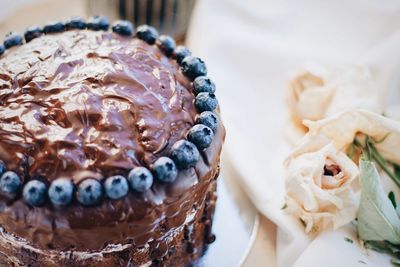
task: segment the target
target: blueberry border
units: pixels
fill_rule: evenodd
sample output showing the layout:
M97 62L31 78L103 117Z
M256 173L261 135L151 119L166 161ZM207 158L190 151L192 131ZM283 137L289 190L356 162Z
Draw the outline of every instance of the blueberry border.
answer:
M71 179L60 177L49 184L37 179L30 180L23 184L21 178L11 170L7 171L4 164L0 160L0 193L12 200L21 194L26 203L32 206L42 206L48 199L54 205L68 206L74 199L83 206L93 206L99 204L105 195L110 199L119 199L126 196L130 190L141 193L150 189L153 184L153 176L163 183L171 183L175 181L179 170L191 168L195 166L200 157L200 152L210 146L214 132L218 127L217 115L213 112L217 107L218 103L215 97L215 85L207 76L207 69L203 60L197 57L192 56L190 50L183 46L176 46L175 41L172 37L165 35L159 35L156 29L148 25L140 25L135 32L132 22L124 20L119 20L114 22L111 28L113 32L124 37L138 38L150 45L155 45L168 57L175 59L184 75L191 81L195 98L194 104L198 112L195 124L188 132L186 140L180 140L172 146L169 157L160 157L153 164L151 168L137 167L130 171L128 177L117 175L105 178L101 181L88 177L75 186ZM55 34L71 30L81 30L108 31L110 26L108 18L104 16L92 16L86 21L80 17L73 17L65 22L51 22L42 27L34 26L27 28L23 36L14 32L8 33L0 47L0 57L11 47L19 46L43 35ZM137 185L139 177L135 184L132 177L134 172L143 174L141 187ZM117 180L119 187L109 188Z

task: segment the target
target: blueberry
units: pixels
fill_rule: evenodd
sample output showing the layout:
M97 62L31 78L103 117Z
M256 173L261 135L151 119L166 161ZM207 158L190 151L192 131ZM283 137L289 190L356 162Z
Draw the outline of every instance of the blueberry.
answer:
M72 182L70 179L64 178L58 178L52 182L49 188L48 195L51 202L56 205L68 205L72 200L74 187Z
M23 41L23 37L19 34L14 32L11 32L7 34L4 40L4 46L7 50L8 49L14 46L22 45Z
M119 20L115 22L114 23L112 26L112 31L120 35L125 36L132 36L133 32L133 27L132 23L126 20Z
M83 180L79 185L77 191L77 199L82 205L89 206L95 205L99 203L100 203L101 199L103 195L103 189L101 183L97 180L90 178Z
M170 155L173 160L176 164L179 170L180 169L187 169L191 167L194 167L196 163L199 159L200 158L200 154L198 150L194 144L186 140L182 140L178 141L172 146Z
M0 57L3 53L4 55L5 49L5 48L3 44L0 44Z
M147 25L141 25L137 28L136 33L137 38L138 38L148 43L149 44L154 44L156 41L158 37L158 33L156 29L154 27Z
M205 76L207 73L207 69L205 64L204 61L197 57L189 56L188 56L183 59L181 64L182 72L188 77L192 80L199 76Z
M43 33L41 28L37 26L32 26L28 28L27 28L24 34L25 40L27 42L29 42L34 39L42 35L42 33Z
M3 175L6 170L4 162L0 160L0 175L1 177L2 173Z
M44 203L46 199L46 185L44 182L37 180L32 180L25 184L25 185L23 189L23 197L25 201L29 204L33 206L41 206L39 205L45 204Z
M199 112L208 111L213 111L218 106L218 102L214 94L212 93L203 92L198 94L195 99L195 105L197 109Z
M201 124L197 124L190 129L188 133L188 140L196 145L198 149L202 150L210 146L211 143L213 138L213 132L210 128L205 125Z
M8 171L3 174L2 175L0 179L0 191L5 194L11 196L15 196L21 185L21 180L20 178L16 173L11 171Z
M208 77L204 76L200 76L196 78L195 79L193 82L193 86L195 94L197 94L203 92L214 93L215 91L215 85Z
M183 46L177 46L174 52L174 56L179 64L181 64L184 58L191 55L191 51L187 48Z
M128 178L129 182L133 190L140 192L144 192L148 190L149 190L153 183L153 176L149 170L147 168L143 167L137 167L133 169L129 172Z
M61 22L52 22L50 23L49 23L43 27L43 31L45 34L58 33L63 32L65 29L65 27L63 23Z
M127 194L129 190L129 186L127 181L126 178L120 175L116 175L114 176L108 177L105 181L104 185L106 194L109 198L114 199L118 199L123 197Z
M178 174L178 172L175 164L170 158L166 157L160 157L153 165L152 170L157 178L161 181L167 183L173 182L176 178Z
M203 124L207 126L215 133L217 129L217 125L218 121L216 116L213 112L209 111L203 111L198 117L196 121L199 124Z
M97 16L90 17L87 23L87 28L91 30L99 31L100 30L107 31L109 27L109 21L107 17L103 16Z
M158 45L163 52L168 56L171 56L176 46L175 40L171 37L166 35L161 35L158 40Z
M66 30L79 29L85 29L86 27L86 23L84 19L80 17L73 17L66 21L65 26Z

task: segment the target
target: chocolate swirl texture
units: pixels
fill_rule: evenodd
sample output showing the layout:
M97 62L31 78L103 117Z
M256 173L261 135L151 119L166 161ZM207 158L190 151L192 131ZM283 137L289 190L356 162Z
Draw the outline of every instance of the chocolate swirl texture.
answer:
M193 104L194 96L191 83L181 72L176 62L168 58L156 47L135 38L122 37L113 33L75 30L62 33L42 36L22 46L11 48L0 60L0 157L7 169L17 172L25 182L32 179L41 179L49 183L59 177L70 177L76 185L85 178L103 179L111 175L120 174L126 176L130 169L139 166L151 166L157 158L168 154L171 147L176 141L186 137L186 133L195 122L197 112ZM171 184L155 183L151 190L141 194L130 192L127 197L117 200L104 199L99 206L86 208L73 201L69 207L55 207L50 202L41 207L30 207L20 197L13 200L0 196L0 223L4 230L26 240L36 248L45 250L68 251L100 251L111 244L129 244L140 248L153 241L155 247L162 246L164 238L183 225L196 210L196 206L203 204L210 185L218 175L219 156L225 135L224 127L220 122L211 147L201 152L201 157L195 167L180 172L176 181Z
M175 63L163 55L156 47L150 46L139 40L120 37L111 33L99 33L87 31L75 31L54 35L48 35L16 49L1 59L0 94L0 157L8 168L24 174L27 169L29 177L44 176L49 180L64 176L70 177L77 183L82 177L82 172L89 171L102 174L106 176L123 172L133 167L152 163L156 156L162 155L171 144L183 137L187 128L192 125L195 112L192 104L193 95L188 88L188 81L179 72Z

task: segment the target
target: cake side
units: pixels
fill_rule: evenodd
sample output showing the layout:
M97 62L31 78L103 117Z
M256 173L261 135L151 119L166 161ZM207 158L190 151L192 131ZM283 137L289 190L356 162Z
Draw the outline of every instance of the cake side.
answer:
M46 249L39 249L26 240L18 237L0 228L0 266L22 266L41 267L45 266L52 267L63 267L80 266L95 267L100 266L105 267L124 266L188 266L195 263L205 252L209 244L215 241L215 237L212 233L212 224L216 201L216 188L218 172L203 193L205 193L198 203L193 205L191 210L187 215L185 220L179 227L167 230L161 238L152 240L141 247L131 243L123 244L110 244L105 248L101 250L91 251L79 251L73 250L61 251ZM159 225L154 231L161 231L165 230L164 225Z

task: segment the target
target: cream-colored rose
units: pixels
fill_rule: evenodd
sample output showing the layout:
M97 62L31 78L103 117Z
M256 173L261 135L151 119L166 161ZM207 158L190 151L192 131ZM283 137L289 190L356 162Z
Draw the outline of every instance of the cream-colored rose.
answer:
M356 109L344 112L319 121L305 121L305 125L310 129L307 135L301 140L292 153L292 156L300 155L332 142L338 150L345 151L350 144L352 144L356 136L365 135L370 137L379 142L375 146L384 158L395 163L400 164L400 151L399 147L400 141L400 122L368 111Z
M358 175L358 169L355 163L342 152L338 151L333 144L328 144L315 151L302 154L295 157L290 157L286 162L287 173L285 182L287 194L286 195L287 211L299 218L305 223L306 228L305 232L319 232L323 230L328 230L335 229L348 223L356 217L356 213L358 206L353 188L356 179Z
M376 87L374 77L367 68L358 66L349 66L338 68L319 66L315 66L313 69L309 69L300 73L293 78L289 85L289 95L288 99L291 121L288 134L290 141L295 142L300 138L308 131L307 125L303 125L303 120L310 120L314 121L323 119L338 112L342 112L354 108L361 108L380 113L382 112L382 100Z
M332 87L327 86L323 78L307 71L305 71L296 75L291 81L289 85L289 106L292 117L295 123L301 126L304 119L317 120L324 117L326 109L330 102L334 92Z

